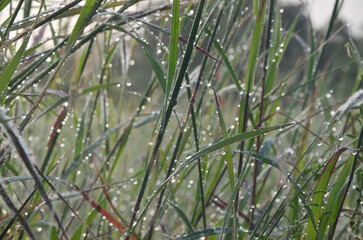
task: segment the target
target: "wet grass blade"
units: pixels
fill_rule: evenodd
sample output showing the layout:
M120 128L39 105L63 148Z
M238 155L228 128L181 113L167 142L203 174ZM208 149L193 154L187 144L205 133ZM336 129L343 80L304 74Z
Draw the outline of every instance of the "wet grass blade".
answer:
M241 88L240 82L236 73L232 65L222 47L218 41L214 40L214 45L221 56L223 60L226 65L227 68L230 73L235 84L238 90L238 91L242 91L242 86ZM209 34L207 35L211 35L211 33L207 28L206 31Z
M5 188L3 186L1 182L0 184L0 194L2 197L5 203L14 213L19 220L22 227L27 233L29 237L29 238L34 240L36 239L32 232L30 227L28 223L26 221L20 214L20 213L12 202L10 198L6 192ZM5 233L6 235L6 232Z
M320 236L324 237L325 236L328 225L331 224L331 227L334 223L335 219L337 219L338 211L340 204L343 199L343 197L344 191L347 185L347 181L353 162L353 157L350 157L349 159L344 166L344 167L340 173L334 186L330 192L329 197L327 203L323 209L319 220L319 230Z
M102 1L98 0L87 0L74 27L66 45L65 50L65 54L66 56L68 52L70 52L72 48L75 44L77 40L83 32L84 29L94 15L97 9L100 5Z
M166 73L165 75L165 70L163 66L156 55L154 50L143 40L136 36L132 34L128 31L121 27L111 25L110 28L113 29L117 30L126 34L133 38L142 46L147 57L161 86L164 92L166 93L167 89L167 82L165 79Z
M166 102L167 100L171 90L172 84L174 77L177 64L178 52L179 29L179 4L180 6L179 0L173 0L172 14L172 18L170 34L169 50L168 73L167 81L166 96Z
M321 216L321 214L324 196L327 191L327 187L333 173L336 164L341 154L349 148L345 147L344 148L338 149L329 160L326 164L321 175L318 180L315 187L313 199L311 203L311 208L313 215L314 220L309 218L307 227L306 236L307 239L316 239L318 234L320 240L322 237L319 232L317 233L315 228L313 225L313 221L317 222L317 221Z
M259 3L259 7L258 12L256 17L255 26L253 32L250 49L248 61L248 66L245 81L246 90L247 94L251 92L253 85L254 80L259 50L261 42L263 29L264 19L265 13L264 15L266 2L267 1L263 0Z
M189 164L194 161L194 160L207 154L235 143L251 138L255 137L259 135L287 127L293 125L291 124L285 124L287 125L282 125L261 129L256 130L239 134L236 135L222 140L215 143L208 147L207 147L187 158L183 165Z
M63 125L62 123L66 117L68 109L66 108L68 107L63 107L60 113L59 114L57 119L53 126L53 129L50 135L47 147L47 152L44 160L41 167L41 171L44 172L48 163L50 159L57 140L59 135L59 131L61 130Z
M0 93L3 93L7 88L9 82L15 71L19 65L28 43L30 38L30 36L26 36L21 46L16 53L3 72L0 77ZM5 101L4 100L4 97L1 97L2 101L1 102Z
M231 187L231 191L233 191L235 186L234 180L233 161L231 153L231 149L229 145L224 148L225 150L225 158L226 166L228 171L230 187ZM219 120L220 126L222 133L222 135L224 139L228 138L226 127L222 113L220 106L215 88L213 87L215 101L216 103L217 112Z
M184 212L181 208L174 203L170 201L167 201L167 203L175 209L179 216L185 224L188 229L189 232L194 232L194 231L193 227L188 219L187 215Z

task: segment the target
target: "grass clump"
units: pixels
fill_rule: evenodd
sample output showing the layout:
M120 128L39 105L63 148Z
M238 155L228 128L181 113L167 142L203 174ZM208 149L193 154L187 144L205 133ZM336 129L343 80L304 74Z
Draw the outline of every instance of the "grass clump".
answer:
M0 239L207 239L311 239L362 238L362 216L363 180L361 148L363 138L362 117L362 62L358 44L337 18L343 3L336 0L327 29L319 33L305 16L303 6L294 11L293 18L287 18L279 2L275 0L267 1L178 1L151 3L144 1L69 1L63 4L53 1L1 1L0 83L1 105L0 193L1 197ZM342 83L335 80L343 71L347 76L343 84L350 87L348 92L339 89ZM343 48L344 57L336 58L328 50ZM340 36L345 42L333 41Z

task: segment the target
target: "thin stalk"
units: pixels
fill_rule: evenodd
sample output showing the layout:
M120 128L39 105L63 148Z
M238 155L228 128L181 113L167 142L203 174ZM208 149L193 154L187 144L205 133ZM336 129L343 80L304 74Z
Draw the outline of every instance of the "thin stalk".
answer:
M268 53L264 56L263 73L261 89L261 93L259 109L258 122L257 128L260 128L262 124L264 113L263 111L264 107L265 90L268 61L269 53ZM251 221L250 229L252 229L254 220L254 216L256 201L256 192L257 184L258 168L259 164L257 159L255 159L254 162L253 183L251 201L252 209L250 223ZM270 47L271 32L270 29L272 28L273 20L273 16L275 4L275 0L271 0L270 4L269 13L268 24L266 30L265 51L267 51ZM256 153L259 153L261 145L261 136L257 136L256 149ZM237 205L237 200L236 203Z

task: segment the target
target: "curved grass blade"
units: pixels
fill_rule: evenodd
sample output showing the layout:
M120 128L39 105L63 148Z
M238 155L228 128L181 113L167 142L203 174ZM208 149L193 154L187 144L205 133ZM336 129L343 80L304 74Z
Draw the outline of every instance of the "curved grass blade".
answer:
M165 93L167 89L165 77L165 71L163 66L158 59L155 53L155 52L146 42L139 38L135 36L121 27L112 25L109 25L109 28L114 29L118 31L120 31L128 35L134 39L142 46L147 57L161 86L164 92Z
M357 165L359 160L359 156L362 151L361 148L362 147L363 137L363 124L361 127L360 133L357 144L357 149L360 149L360 150L354 157L349 176L348 181L346 185L346 187L344 191L344 196L343 194L342 199L339 204L337 208L335 208L336 212L336 214L332 215L330 222L330 230L328 236L329 239L333 239L337 224L338 224L339 216L342 210L343 205L347 195L349 189L354 177L354 173L356 172ZM362 107L361 109L361 114L362 112Z
M315 227L313 225L313 220L316 222L320 218L322 209L321 208L323 204L324 195L326 194L328 184L331 178L333 171L338 160L341 154L347 150L347 147L344 147L337 150L329 160L326 164L324 169L316 184L313 199L311 203L311 208L313 215L314 220L309 218L307 227L306 236L307 239L316 239L317 235L320 235L320 233L316 231ZM320 239L323 236L319 236Z
M106 89L112 87L126 84L127 83L122 81L120 82L114 82L96 85L85 89L80 93L80 96L85 95L90 93L100 91L98 90ZM41 113L29 123L29 126L36 122L38 120L45 115L57 107L62 105L70 100L70 97L68 96L64 96L56 102L50 106Z
M236 152L241 153L246 155L251 154L252 157L255 158L263 163L264 163L273 167L281 171L281 169L278 163L270 158L262 154L258 153L252 153L245 151L233 151L231 152Z
M280 125L267 128L264 128L248 132L243 133L227 138L215 143L210 146L203 149L197 153L187 158L185 162L182 164L185 165L189 164L192 162L196 159L205 155L212 152L229 145L251 138L255 137L262 134L287 127L292 125L294 124L286 124L284 125Z
M179 216L185 224L188 229L189 232L194 232L193 226L192 225L188 219L188 218L182 209L174 203L168 200L167 199L167 203L175 209Z
M236 73L232 65L222 47L217 40L214 40L214 45L218 51L221 56L223 60L226 65L227 68L230 73L233 80L238 90L238 91L242 91L242 86L241 88L240 82ZM206 28L206 30L205 30L208 35L212 35L211 34L210 30Z
M346 187L347 181L353 162L353 157L351 157L347 162L344 167L340 173L336 182L334 185L333 189L330 191L329 198L327 203L323 209L319 220L319 230L320 236L324 237L325 234L330 221L331 225L337 217L338 209L338 207L343 199L344 190Z

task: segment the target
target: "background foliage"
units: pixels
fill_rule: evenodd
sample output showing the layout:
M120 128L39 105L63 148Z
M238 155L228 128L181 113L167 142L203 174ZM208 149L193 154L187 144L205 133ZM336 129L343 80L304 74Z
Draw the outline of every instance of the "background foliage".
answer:
M283 8L277 0L153 1L113 1L91 0L60 1L4 0L0 2L1 15L0 38L1 143L0 154L0 239L201 239L362 239L362 220L363 178L361 148L363 135L362 126L363 72L361 55L362 40L354 38L344 24L336 18L345 1L335 0L328 27L323 32L315 30L303 6Z

